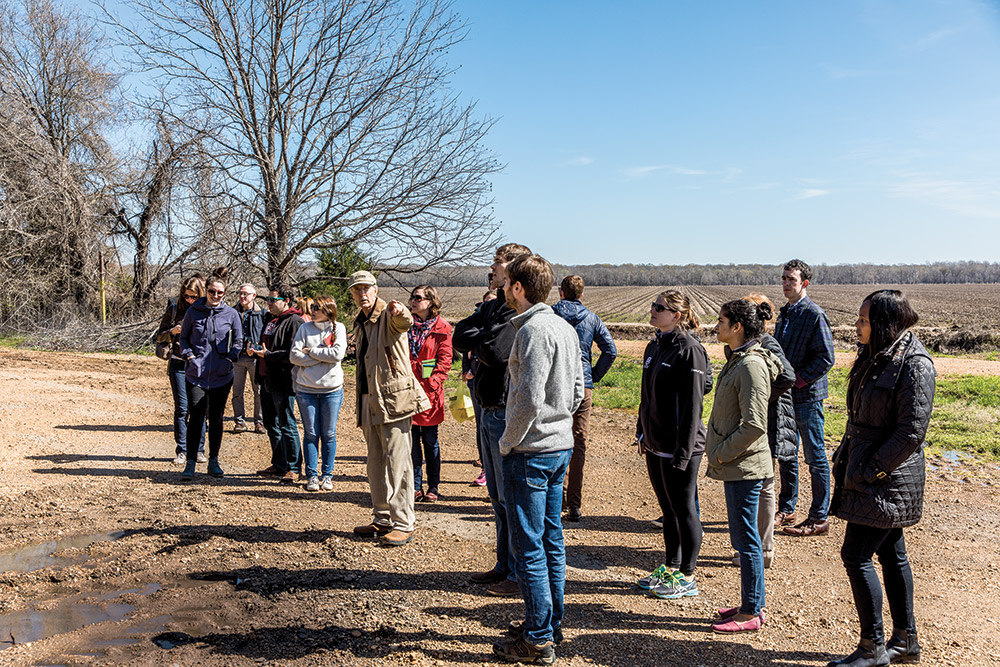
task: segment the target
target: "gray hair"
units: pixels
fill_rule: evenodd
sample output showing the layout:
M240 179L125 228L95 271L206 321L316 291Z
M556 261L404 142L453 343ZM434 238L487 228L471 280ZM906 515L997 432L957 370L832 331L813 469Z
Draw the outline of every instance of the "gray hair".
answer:
M238 291L243 289L246 288L250 288L247 290L253 292L256 296L257 292L257 290L256 289L252 283L246 283L239 286Z

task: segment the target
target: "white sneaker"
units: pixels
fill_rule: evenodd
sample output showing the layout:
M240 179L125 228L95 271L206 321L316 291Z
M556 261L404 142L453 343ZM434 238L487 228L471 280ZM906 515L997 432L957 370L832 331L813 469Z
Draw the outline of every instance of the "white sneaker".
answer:
M305 487L306 491L314 492L320 490L319 479L316 475L309 478L308 482Z
M172 462L178 465L182 465L186 464L186 453L182 452L181 453L177 453L175 457Z
M206 456L203 452L199 452L197 455L196 460L199 463L204 463L208 460Z
M321 490L326 491L333 491L332 478L327 476L322 477Z

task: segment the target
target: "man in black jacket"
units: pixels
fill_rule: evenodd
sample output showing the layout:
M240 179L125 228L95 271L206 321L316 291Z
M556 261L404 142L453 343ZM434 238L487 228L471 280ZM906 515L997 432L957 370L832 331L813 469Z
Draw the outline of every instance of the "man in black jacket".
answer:
M292 380L292 366L289 356L291 345L299 328L303 322L300 311L293 306L297 292L293 286L282 285L269 291L268 302L269 318L265 321L259 348L251 350L258 359L257 373L261 389L262 415L272 449L272 464L257 474L281 476L280 482L292 484L296 481L302 464L300 441L294 415L295 397Z
M455 325L453 339L454 348L463 353L472 352L479 364L473 382L475 399L482 408L479 434L482 445L482 461L486 474L487 488L494 512L497 536L497 562L490 571L472 574L472 582L492 584L487 590L490 594L503 597L511 597L519 594L514 567L513 554L510 548L507 513L503 491L502 466L499 443L506 426L505 407L505 385L508 360L513 344L515 331L510 321L516 313L507 303L502 289L506 278L505 268L515 257L532 252L525 246L513 242L498 247L492 266L492 285L498 290L496 299L485 303L473 314Z

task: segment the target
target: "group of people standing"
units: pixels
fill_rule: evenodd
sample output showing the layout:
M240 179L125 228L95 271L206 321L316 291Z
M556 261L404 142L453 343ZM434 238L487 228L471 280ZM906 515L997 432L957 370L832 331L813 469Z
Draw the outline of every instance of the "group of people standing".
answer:
M723 482L733 559L740 569L740 604L720 609L710 628L722 634L757 631L765 624L764 572L774 561L776 531L798 538L829 533L829 511L847 521L842 557L862 626L858 650L830 666L864 667L918 661L912 578L901 529L920 520L924 480L923 443L931 412L935 373L930 357L910 330L918 318L900 291L879 289L863 299L856 324L860 351L849 375L847 432L833 457L833 492L824 441L825 379L835 359L827 315L806 295L812 269L799 259L784 265L781 288L788 301L778 312L767 298L756 293L722 304L714 331L725 352L726 361L715 379L706 350L693 333L701 325L687 298L675 289L662 292L650 305L650 323L658 331L644 352L636 443L661 510L665 556L663 564L636 584L661 599L698 595L695 573L703 536L697 490L698 473L704 458L707 477ZM551 664L562 635L565 554L561 520L581 521L583 474L593 385L609 370L618 352L606 326L580 302L584 286L578 275L564 278L555 307L544 304L555 282L551 264L521 244L509 243L498 248L490 271L495 296L453 327L440 316L441 300L435 288L423 284L411 290L409 306L379 298L376 276L363 270L349 276L351 297L360 310L353 326L357 365L356 417L367 444L373 520L353 531L392 547L411 542L415 528L414 502L440 498L438 427L444 417L444 383L455 351L464 354L463 378L470 383L476 408L478 450L496 525L496 557L494 567L470 576L493 596L522 596L526 613L493 648L497 656L513 661ZM259 473L295 482L302 463L292 406L297 400L305 434L306 490L330 489L348 335L332 298L317 296L306 323L288 286L269 291L267 315L257 316L252 285L240 286L238 310L224 305L225 275L214 275L204 282L185 280L176 304L169 305L160 328L174 343L168 369L175 400L175 438L187 464L181 478L193 478L208 419L209 475L222 476L218 460L223 408L237 368L253 366L260 389L260 421L272 441L272 465ZM812 479L812 501L807 517L797 519L799 441ZM882 591L871 560L878 553L894 627L887 641L881 619ZM706 426L701 406L714 385L713 406ZM235 418L243 431L242 398ZM781 489L775 494L775 465Z

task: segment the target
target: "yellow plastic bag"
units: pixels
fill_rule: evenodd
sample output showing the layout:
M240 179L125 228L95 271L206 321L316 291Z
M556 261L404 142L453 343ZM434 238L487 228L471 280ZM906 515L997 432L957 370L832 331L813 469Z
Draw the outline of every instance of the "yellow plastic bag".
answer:
M474 418L475 414L472 399L467 384L463 382L459 384L457 392L448 398L449 409L454 419L459 422L463 422Z

